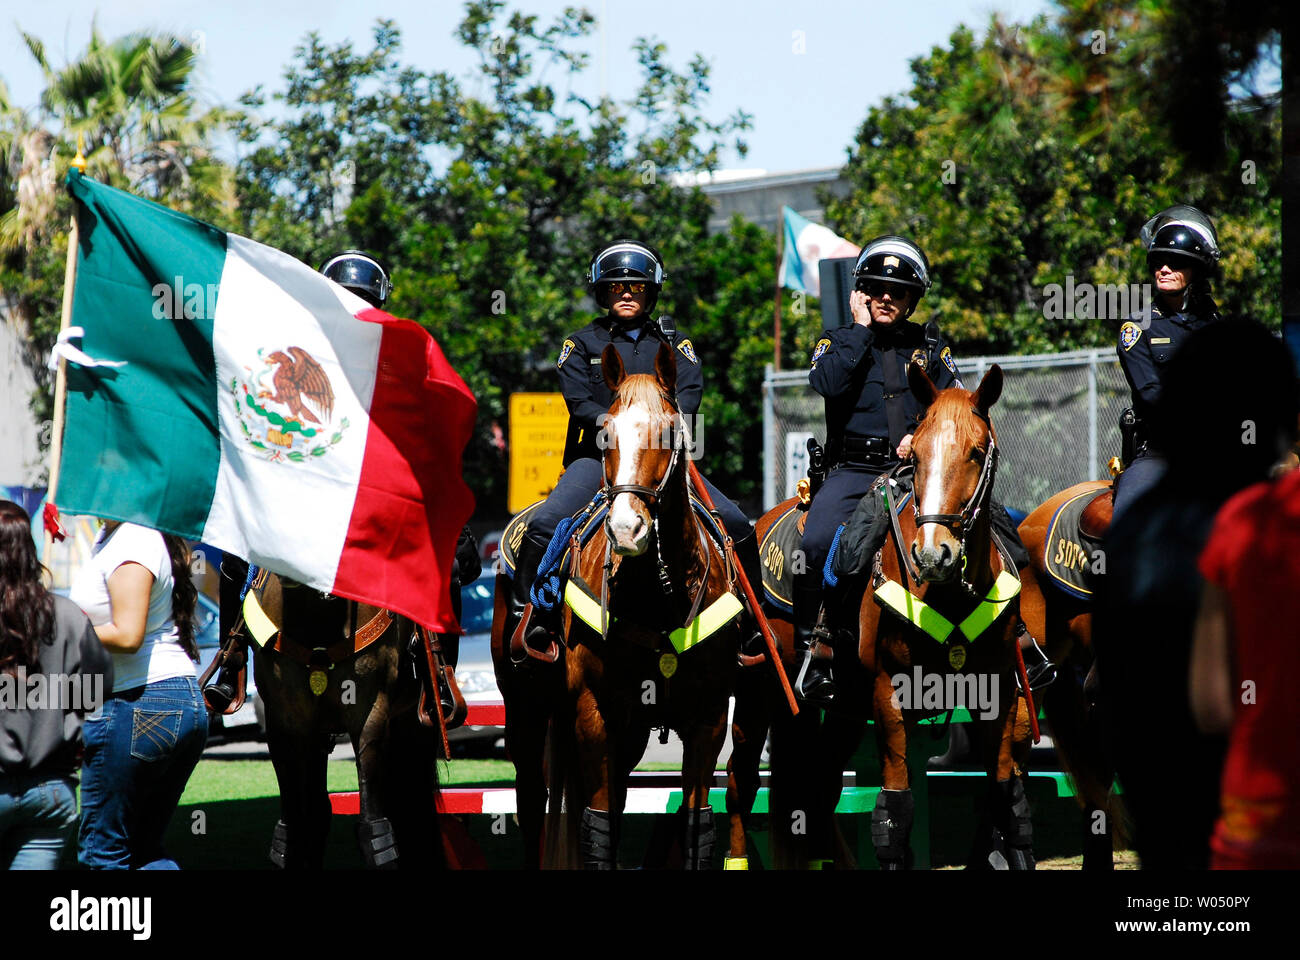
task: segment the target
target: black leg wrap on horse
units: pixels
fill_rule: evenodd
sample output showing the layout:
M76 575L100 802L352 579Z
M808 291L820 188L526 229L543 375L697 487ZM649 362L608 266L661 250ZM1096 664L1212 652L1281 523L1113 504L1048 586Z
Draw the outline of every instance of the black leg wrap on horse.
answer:
M273 832L273 836L269 856L271 863L279 869L285 869L286 863L288 840L288 833L286 824L281 820L276 823Z
M999 816L999 827L1006 841L1008 866L1013 870L1035 870L1035 863L1032 851L1032 824L1030 807L1021 778L1014 776L1008 780L997 782L997 789L1001 805Z
M686 840L684 851L684 868L688 870L705 870L713 868L713 850L715 834L715 819L711 805L693 810L683 810L685 818Z
M614 870L616 865L612 833L612 822L610 813L586 807L582 815L580 839L580 852L585 870Z
M399 855L391 822L386 817L371 821L360 821L357 826L357 837L366 866L373 868L394 866Z
M876 856L883 870L902 870L911 867L910 836L914 812L914 798L911 790L893 790L883 789L879 792L872 816L871 834Z

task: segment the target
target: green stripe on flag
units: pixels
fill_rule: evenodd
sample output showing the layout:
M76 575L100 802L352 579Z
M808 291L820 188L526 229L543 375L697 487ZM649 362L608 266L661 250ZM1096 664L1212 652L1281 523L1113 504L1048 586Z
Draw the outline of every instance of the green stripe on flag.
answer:
M86 369L67 363L68 401L58 501L63 510L117 518L192 537L200 536L212 502L220 456L215 359L212 346L213 310L226 255L226 235L217 228L148 201L81 177L74 169L66 181L79 206L80 241L72 323L86 330L80 347L93 358L128 361L124 367ZM178 281L181 297L169 314L165 297L155 296L156 285L167 287L174 301Z

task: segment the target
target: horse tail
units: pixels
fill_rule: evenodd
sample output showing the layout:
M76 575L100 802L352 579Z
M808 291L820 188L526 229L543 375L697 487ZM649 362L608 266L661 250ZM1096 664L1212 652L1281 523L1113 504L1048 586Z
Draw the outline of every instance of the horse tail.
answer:
M1074 783L1076 799L1082 808L1101 810L1106 814L1118 845L1122 846L1126 835L1124 810L1119 796L1111 791L1114 774L1113 766L1104 748L1099 724L1090 716L1081 685L1067 664L1059 678L1046 689L1043 699L1043 707L1060 762Z

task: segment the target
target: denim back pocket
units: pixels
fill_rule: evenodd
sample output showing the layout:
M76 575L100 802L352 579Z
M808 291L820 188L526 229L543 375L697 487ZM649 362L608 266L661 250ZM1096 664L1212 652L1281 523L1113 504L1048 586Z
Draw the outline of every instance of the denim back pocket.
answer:
M151 761L166 758L174 749L179 737L183 711L159 711L140 708L134 708L133 713L131 744L131 755L138 760Z

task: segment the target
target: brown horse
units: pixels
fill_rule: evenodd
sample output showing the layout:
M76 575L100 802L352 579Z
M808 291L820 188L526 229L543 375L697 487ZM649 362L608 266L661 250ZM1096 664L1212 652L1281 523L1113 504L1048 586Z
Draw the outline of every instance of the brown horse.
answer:
M1080 519L1085 533L1098 540L1108 532L1113 501L1106 482L1090 481L1074 485L1058 493L1030 512L1018 529L1030 556L1032 573L1044 589L1024 592L1020 611L1031 634L1043 640L1047 656L1055 664L1069 666L1045 692L1043 706L1059 759L1075 781L1076 795L1084 809L1083 869L1112 869L1113 836L1117 828L1123 836L1123 811L1119 797L1110 794L1115 772L1103 746L1095 705L1096 676L1092 648L1092 602L1053 587L1046 571L1047 551L1057 547L1047 543L1051 521L1063 504L1089 492L1096 494ZM1076 678L1086 676L1082 685Z
M610 346L602 355L603 374L615 396L602 437L605 493L609 509L604 523L572 559L564 616L565 643L557 666L526 674L511 666L504 633L506 584L498 577L492 652L507 711L507 746L516 767L517 803L529 866L580 864L589 869L616 868L620 816L627 797L627 778L643 754L652 726L675 730L683 742L683 858L687 869L711 867L714 818L708 802L714 767L723 743L742 627L730 561L709 535L690 503L684 428L673 406L677 368L671 350L661 345L653 375L626 375L618 352ZM548 792L543 760L548 724L551 737L549 780L552 817L542 851L543 813ZM558 816L563 793L567 819Z
M347 733L355 750L360 806L357 838L366 866L389 867L441 863L442 852L436 818L438 729L423 726L416 715L421 683L413 675L407 653L418 627L409 620L380 609L329 595L269 573L259 599L261 608L278 631L262 646L254 642L257 686L266 710L267 740L280 791L281 818L273 833L271 861L282 868L320 869L332 812L325 777L334 734ZM222 584L223 636L237 606L243 562L228 557Z
M915 477L912 510L904 510L885 544L871 588L849 614L849 622L856 620L858 644L836 644L837 707L820 726L812 710L791 721L777 717L772 730L772 816L779 860L789 863L818 859L843 860L845 852L834 829L832 811L841 791L841 773L871 716L881 756L883 785L873 817L872 834L878 860L889 870L909 866L912 807L906 758L909 739L917 735L919 721L963 701L984 728L984 758L990 790L989 830L1010 867L1033 868L1028 808L1013 757L1018 703L1013 583L991 536L988 511L996 468L996 436L987 414L1001 393L1002 372L994 365L975 392L954 388L940 393L920 367L909 368L910 387L929 411L914 434ZM756 784L749 768L759 739L753 726L737 738L729 785L742 811ZM743 823L732 815L731 857L744 856ZM764 711L737 695L736 722L747 723ZM792 815L802 828L786 836L786 815ZM781 506L760 520L760 531L767 530ZM773 619L775 629L788 633L788 623ZM938 707L920 688L937 691Z

